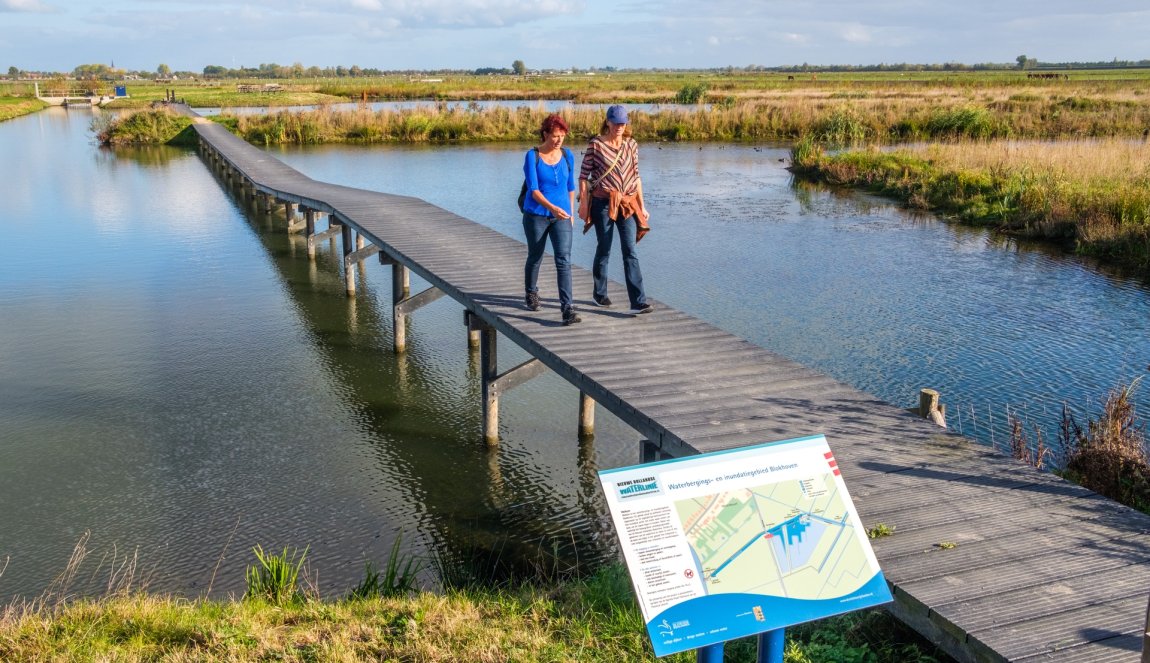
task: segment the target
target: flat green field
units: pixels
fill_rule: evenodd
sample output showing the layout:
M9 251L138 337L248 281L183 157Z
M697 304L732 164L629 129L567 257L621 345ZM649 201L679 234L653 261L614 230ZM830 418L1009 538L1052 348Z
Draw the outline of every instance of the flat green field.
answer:
M413 100L560 99L587 103L700 101L726 104L793 95L808 97L896 96L919 97L939 92L976 94L979 90L996 89L1044 95L1057 93L1058 89L1087 90L1095 94L1150 94L1150 69L1111 69L1027 72L1019 70L984 71L782 72L683 72L594 72L531 76L493 75L425 75L372 77L175 81L168 83L129 81L100 83L109 94L113 85L126 85L129 98L115 101L112 107L140 107L164 98L169 91L194 106L259 106L292 105L355 100ZM30 83L0 83L0 95L30 93ZM240 86L262 86L266 84L280 85L282 92L241 92ZM1039 74L1058 75L1056 79L1027 77ZM54 82L41 81L42 90Z

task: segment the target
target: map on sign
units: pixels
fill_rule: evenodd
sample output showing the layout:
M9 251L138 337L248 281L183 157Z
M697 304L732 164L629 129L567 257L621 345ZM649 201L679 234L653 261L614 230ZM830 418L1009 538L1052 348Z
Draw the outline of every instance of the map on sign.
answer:
M661 656L888 602L892 599L826 439L822 435L600 472L600 477L656 654Z
M832 473L806 479L769 484L677 501L676 510L708 594L731 592L752 592L811 599L840 595L858 588L872 574L869 560L854 540L856 534L841 493L837 490Z

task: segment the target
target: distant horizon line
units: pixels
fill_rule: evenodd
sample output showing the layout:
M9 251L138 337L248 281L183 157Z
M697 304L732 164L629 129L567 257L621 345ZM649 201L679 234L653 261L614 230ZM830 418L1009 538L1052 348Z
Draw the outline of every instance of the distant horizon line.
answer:
M808 63L770 66L753 64L704 67L628 67L604 66L570 67L539 67L527 68L527 72L598 72L621 73L670 72L677 73L706 72L813 71L878 71L923 69L938 70L988 69L993 70L1076 69L1150 68L1150 59L1132 60L1080 61L1053 62L1030 59L1025 66L1016 61L967 63L961 62L919 63L912 62L857 64L814 64ZM359 72L373 72L367 75L450 73L464 74L512 72L512 67L499 67L485 66L469 68L446 67L425 69L414 68L386 69L356 65L313 65L305 66L298 62L287 65L271 62L252 66L240 65L232 67L215 64L204 65L199 71L169 68L170 74L184 74L205 75L208 68L218 68L225 71L265 72L276 69L306 72L316 70L323 72L355 69ZM111 70L133 73L156 74L162 62L153 69L116 68L112 59L109 66L99 63L78 64L69 71L18 68L19 73L52 74L67 74L82 68L106 67Z

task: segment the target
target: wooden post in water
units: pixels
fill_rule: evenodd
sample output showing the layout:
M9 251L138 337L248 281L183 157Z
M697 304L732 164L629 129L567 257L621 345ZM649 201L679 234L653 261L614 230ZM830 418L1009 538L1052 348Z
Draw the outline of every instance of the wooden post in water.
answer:
M347 224L341 225L341 232L342 246L345 266L344 273L345 291L347 296L354 297L356 293L354 271L351 267L346 259L347 256L354 252L353 228Z
M406 348L406 315L398 308L398 304L407 297L409 292L407 283L408 271L405 266L396 261L391 263L392 271L393 334L393 345L396 353L403 353ZM384 258L384 254L380 254L381 262Z
M485 442L492 446L497 445L499 440L498 421L498 411L499 407L498 394L494 384L497 374L497 331L484 323L480 331L480 357L483 409L483 429ZM471 316L473 324L479 319L475 316Z
M933 389L925 388L920 390L919 415L924 418L932 421L941 427L946 428L945 411L945 405L940 404L940 395L938 391Z
M289 201L283 201L285 216L285 222L290 231L294 221L296 213L296 204Z
M307 254L310 260L315 260L315 231L316 211L309 207L304 210L305 222L305 228L307 248Z
M594 437L594 428L595 400L580 390L579 422L578 434L580 438Z

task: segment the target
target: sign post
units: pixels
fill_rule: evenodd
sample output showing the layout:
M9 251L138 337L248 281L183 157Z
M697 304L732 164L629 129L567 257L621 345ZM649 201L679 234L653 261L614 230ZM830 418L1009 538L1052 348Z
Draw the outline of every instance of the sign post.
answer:
M777 650L780 662L785 627L892 601L891 595L824 435L816 436L602 471L599 476L656 656L661 656L697 648L699 662L721 661L723 641L760 634L760 661L773 661L763 654Z

